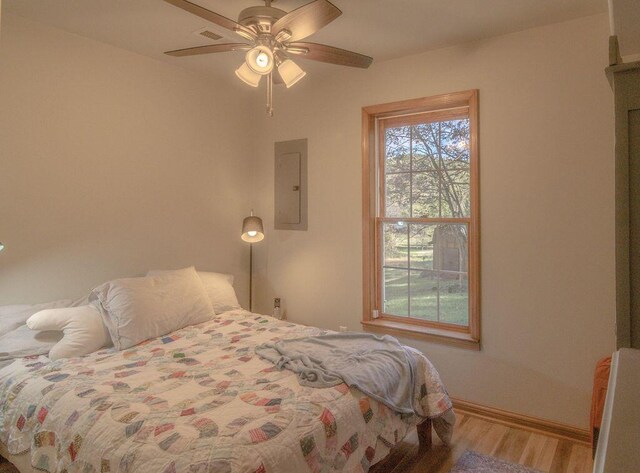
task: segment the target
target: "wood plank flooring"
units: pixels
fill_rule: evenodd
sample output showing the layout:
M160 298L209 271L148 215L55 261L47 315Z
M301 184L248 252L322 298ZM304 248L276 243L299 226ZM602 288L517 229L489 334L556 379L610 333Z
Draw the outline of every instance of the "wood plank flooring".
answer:
M592 469L591 449L588 445L508 426L472 415L461 411L456 411L457 420L451 448L445 447L434 433L433 448L423 454L418 451L417 432L413 432L391 452L389 456L370 470L371 473L448 473L461 455L467 450L471 450L549 473L591 473Z

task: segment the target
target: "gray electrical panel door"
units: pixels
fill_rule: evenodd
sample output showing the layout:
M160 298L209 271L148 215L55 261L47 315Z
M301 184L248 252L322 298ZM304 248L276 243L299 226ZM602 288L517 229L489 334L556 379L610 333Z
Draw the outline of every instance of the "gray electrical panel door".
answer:
M284 224L300 224L300 169L301 153L285 153L287 154L276 155L276 163L275 194L276 222Z
M274 217L275 229L302 230L307 230L307 139L275 143L275 160L274 205L275 213Z

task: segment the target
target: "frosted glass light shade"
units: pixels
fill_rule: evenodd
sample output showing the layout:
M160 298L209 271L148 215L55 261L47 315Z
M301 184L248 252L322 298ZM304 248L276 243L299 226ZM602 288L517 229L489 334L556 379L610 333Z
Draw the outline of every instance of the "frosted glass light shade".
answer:
M242 233L241 237L243 241L251 243L262 241L264 238L263 224L261 218L254 216L250 216L245 218L243 222Z
M247 84L253 87L258 87L259 84L262 77L262 75L253 72L245 61L235 72L237 77Z
M274 57L272 52L268 47L260 45L255 47L247 52L245 59L247 65L254 73L262 75L268 74L273 70L274 62Z
M287 88L291 87L305 76L307 74L299 66L290 59L287 59L278 66L278 71L281 77Z

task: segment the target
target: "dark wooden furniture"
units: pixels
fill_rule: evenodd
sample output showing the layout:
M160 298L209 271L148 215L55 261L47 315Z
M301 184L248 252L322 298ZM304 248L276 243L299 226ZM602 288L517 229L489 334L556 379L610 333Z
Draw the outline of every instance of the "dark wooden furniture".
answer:
M421 423L417 425L417 431L419 443L419 447L421 451L429 450L432 445L432 423L431 419L427 419Z

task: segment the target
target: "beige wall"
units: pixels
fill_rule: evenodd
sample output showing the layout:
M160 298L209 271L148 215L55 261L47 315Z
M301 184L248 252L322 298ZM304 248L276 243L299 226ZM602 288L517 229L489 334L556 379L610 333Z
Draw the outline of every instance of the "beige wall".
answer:
M141 274L150 268L177 267L194 264L200 268L235 273L241 300L245 301L248 248L238 239L242 218L249 212L250 195L245 188L250 147L241 124L250 124L251 116L244 113L246 98L203 77L154 60L5 14L0 45L0 239L7 247L0 255L0 304L40 301L84 295L89 288L110 278Z
M614 350L614 183L612 94L602 70L607 66L607 16L601 15L377 64L367 71L333 67L334 76L324 80L310 76L293 88L277 94L275 119L265 119L254 175L257 194L255 209L268 222L266 239L256 251L261 272L257 281L260 311L270 311L273 296L282 297L290 320L336 329L340 324L359 331L361 312L361 185L360 110L362 106L474 88L480 89L480 127L482 254L482 352L475 352L407 339L407 343L424 351L435 364L454 397L587 428L594 362ZM273 141L309 138L309 232L273 231Z

